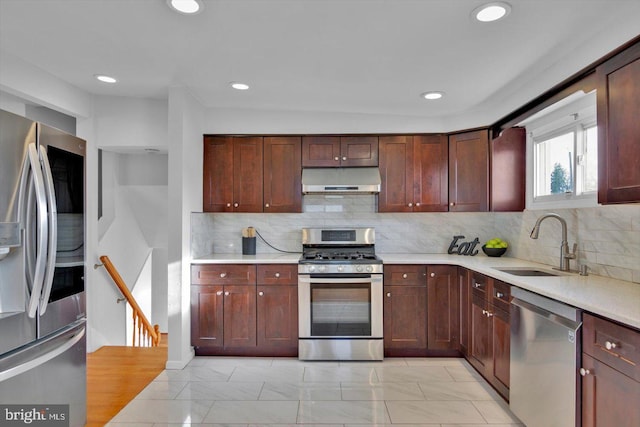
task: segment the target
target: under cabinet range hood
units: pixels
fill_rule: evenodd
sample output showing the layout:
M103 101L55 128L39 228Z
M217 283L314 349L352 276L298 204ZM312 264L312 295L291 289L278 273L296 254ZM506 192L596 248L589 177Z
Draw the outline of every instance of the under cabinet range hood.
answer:
M302 193L307 194L329 193L336 194L376 194L380 192L381 184L381 177L378 167L351 167L349 168L305 168L302 172Z

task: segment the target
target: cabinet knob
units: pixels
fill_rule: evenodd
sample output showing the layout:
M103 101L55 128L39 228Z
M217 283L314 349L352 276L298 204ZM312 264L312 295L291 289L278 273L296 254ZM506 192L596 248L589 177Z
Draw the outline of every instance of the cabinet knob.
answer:
M504 294L500 292L496 292L496 297L499 298L503 298L504 296Z
M223 295L223 291L218 291L217 290L216 295L220 296Z
M277 272L273 275L277 278L281 277L280 276L280 273L278 272Z
M482 314L486 316L487 312L487 310L483 309L482 312Z
M419 207L421 204L418 202L416 202L415 205L417 207Z
M345 157L344 155L342 158L343 161L346 161L347 159L346 155Z
M605 347L607 350L611 350L617 348L617 344L614 342L606 341L605 343Z
M482 284L477 282L475 282L474 285L475 288L481 288L482 286Z
M408 276L405 272L402 276L403 279L406 279Z
M413 203L409 202L411 203L408 203L408 207L413 207Z
M387 297L391 297L391 293L389 291L386 295Z
M584 377L591 374L591 371L589 369L581 368L580 368L579 372L582 377Z
M231 203L227 203L226 206L227 207L231 207Z
M341 159L337 156L335 157L334 158L335 161L339 161Z
M269 208L270 206L269 202L268 204L267 202L265 205L266 208Z
M234 202L234 207L236 207L236 209L239 205L240 204L236 202L235 204Z
M230 292L229 291L225 291L224 294L225 296L229 296L230 294Z
M265 294L263 293L265 292L262 291L258 292L259 297L260 296L263 296Z
M455 203L454 202L450 202L450 206L455 206Z
M433 272L431 272L430 274L430 278L431 276L432 278L436 276L437 275Z
M220 274L220 278L225 278L227 277L227 273L225 272L221 273Z
M488 311L487 310L487 314L486 314L488 318L492 317L494 314L492 312Z

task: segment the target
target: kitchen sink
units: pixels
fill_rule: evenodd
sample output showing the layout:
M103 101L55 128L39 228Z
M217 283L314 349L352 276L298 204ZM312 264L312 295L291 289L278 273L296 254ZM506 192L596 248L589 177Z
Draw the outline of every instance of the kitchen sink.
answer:
M558 276L561 275L554 272L532 268L528 268L524 267L522 268L516 267L511 268L495 268L498 270L506 273L515 275L520 276Z

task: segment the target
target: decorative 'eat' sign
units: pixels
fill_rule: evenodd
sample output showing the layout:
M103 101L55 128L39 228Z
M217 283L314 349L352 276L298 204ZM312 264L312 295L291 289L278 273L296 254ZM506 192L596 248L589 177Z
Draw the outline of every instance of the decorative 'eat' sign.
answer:
M457 243L459 239L463 239L466 237L462 235L457 235L459 236L454 236L448 250L449 254L457 253L459 255L466 255L475 256L479 251L474 249L479 242L478 236L473 241L469 242L463 242L458 245Z

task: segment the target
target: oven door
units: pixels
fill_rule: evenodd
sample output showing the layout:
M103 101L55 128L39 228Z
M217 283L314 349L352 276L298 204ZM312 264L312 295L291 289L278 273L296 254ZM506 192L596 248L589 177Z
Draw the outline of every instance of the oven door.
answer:
M321 339L340 338L383 338L383 284L382 275L377 274L369 275L351 275L299 275L298 279L299 287L298 291L299 299L299 338L317 338Z

